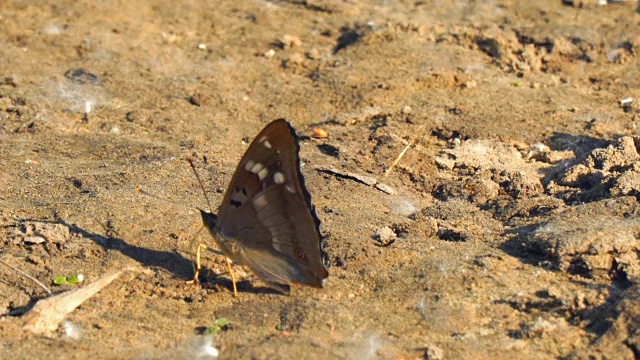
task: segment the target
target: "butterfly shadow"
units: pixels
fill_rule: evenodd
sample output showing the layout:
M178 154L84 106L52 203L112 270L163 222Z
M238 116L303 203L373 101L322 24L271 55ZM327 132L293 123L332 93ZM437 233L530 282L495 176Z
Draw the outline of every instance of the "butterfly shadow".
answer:
M192 277L193 271L192 261L175 251L167 251L155 250L128 244L125 240L118 237L100 234L88 231L74 224L67 223L64 219L59 218L54 221L35 219L26 219L22 222L36 222L52 224L60 224L68 228L70 233L78 235L93 241L107 251L118 251L124 255L129 257L144 266L162 268L180 278L188 279Z
M233 283L228 274L216 274L211 268L206 265L207 261L203 264L198 281L205 287L220 287L228 289L233 289ZM266 294L285 295L290 294L290 286L281 285L284 291L280 291L274 288L267 286L255 286L256 281L246 280L237 280L236 285L239 293ZM205 258L213 257L222 256L218 251L210 249L210 255ZM201 262L204 258L206 257L201 257Z
M36 222L52 224L60 224L68 228L71 234L75 234L91 240L107 251L118 251L144 266L149 267L163 268L178 278L190 281L193 277L193 264L192 260L181 255L176 250L170 251L155 250L128 244L125 240L118 237L100 234L88 231L74 224L69 224L64 219L59 218L54 221L35 219L24 219L23 222ZM217 275L208 268L201 276L201 281L205 287L207 284L220 286L229 289L233 289L232 281L228 277ZM239 291L243 293L264 294L278 294L282 295L283 293L267 286L254 286L252 281L247 280L243 280L236 283Z
M282 292L267 286L254 286L255 282L248 280L242 280L235 282L239 293L261 294L282 295L290 295L290 292ZM210 276L205 274L201 275L199 279L203 287L218 287L231 290L233 289L233 282L226 276L222 275L218 275L209 270L206 274L211 274Z

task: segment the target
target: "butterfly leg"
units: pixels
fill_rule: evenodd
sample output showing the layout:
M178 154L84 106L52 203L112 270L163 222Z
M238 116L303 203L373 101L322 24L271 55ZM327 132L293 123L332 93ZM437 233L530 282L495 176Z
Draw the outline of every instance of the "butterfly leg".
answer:
M201 269L201 265L200 258L201 249L206 248L208 247L202 243L198 243L198 245L196 249L196 254L195 259L193 263L194 267L194 279L190 280L186 282L190 284L193 283L199 283L199 274Z
M231 267L232 261L228 258L226 258L226 260L230 276L232 281L234 293L234 296L238 296L237 288L236 283L236 279L233 271Z
M201 268L200 256L200 252L202 248L208 248L205 244L198 242L197 241L197 237L204 227L201 227L191 240L189 247L189 253L193 255L193 248L195 243L197 242L197 245L195 259L193 259L194 274L194 278L186 282L190 284L195 283L199 283L199 275Z

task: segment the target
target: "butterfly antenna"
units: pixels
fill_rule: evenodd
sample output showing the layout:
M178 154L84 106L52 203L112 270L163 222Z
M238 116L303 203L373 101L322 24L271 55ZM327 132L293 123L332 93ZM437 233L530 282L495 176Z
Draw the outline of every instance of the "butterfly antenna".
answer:
M187 156L187 159L186 159L189 163L202 190L209 207L209 212L212 212L212 208L211 203L207 195L206 191L197 171L195 167L191 158Z
M184 203L180 203L169 200L155 195L148 192L144 190L139 186L136 186L135 191L139 193L157 200L174 205L180 207L192 210L193 208L190 207L185 205Z

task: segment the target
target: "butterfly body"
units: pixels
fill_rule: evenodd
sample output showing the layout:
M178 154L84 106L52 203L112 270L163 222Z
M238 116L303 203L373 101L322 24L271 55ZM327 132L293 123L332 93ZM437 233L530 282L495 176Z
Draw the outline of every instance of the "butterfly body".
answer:
M289 284L297 283L321 288L328 273L322 261L321 236L319 229L319 222L300 171L297 136L287 121L279 119L267 125L256 137L247 150L238 165L217 215L201 211L203 222L218 245L222 253L235 263L246 266L256 275L271 286L286 293Z

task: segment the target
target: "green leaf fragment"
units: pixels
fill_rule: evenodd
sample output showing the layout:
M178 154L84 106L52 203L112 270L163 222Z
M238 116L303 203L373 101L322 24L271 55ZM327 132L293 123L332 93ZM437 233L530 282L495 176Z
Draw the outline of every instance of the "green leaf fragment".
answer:
M53 283L56 285L66 285L69 283L66 276L58 276L60 277L56 277L53 279Z
M229 327L230 321L224 318L219 318L221 319L216 319L211 326L207 327L204 333L208 335L213 334L215 334L221 331L225 331L229 329Z
M65 276L60 276L56 277L52 280L55 285L71 285L79 283L83 281L83 277L82 273L77 275Z

